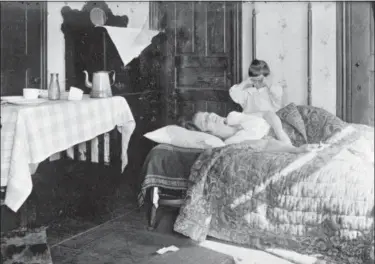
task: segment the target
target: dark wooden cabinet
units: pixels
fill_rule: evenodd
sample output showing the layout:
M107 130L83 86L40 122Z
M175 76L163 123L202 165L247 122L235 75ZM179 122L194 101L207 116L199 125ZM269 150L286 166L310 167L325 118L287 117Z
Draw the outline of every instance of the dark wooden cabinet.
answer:
M47 83L46 72L46 47L47 43L46 24L47 15L46 2L19 2L5 1L0 3L1 9L1 82L1 95L22 95L22 89L28 87L45 88Z

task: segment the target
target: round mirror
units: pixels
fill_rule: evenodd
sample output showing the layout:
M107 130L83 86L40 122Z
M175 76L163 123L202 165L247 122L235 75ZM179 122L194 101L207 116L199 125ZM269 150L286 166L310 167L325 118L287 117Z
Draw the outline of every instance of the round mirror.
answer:
M102 9L95 7L97 8L93 8L90 12L90 19L92 23L96 26L104 26L107 20L107 17L105 13Z

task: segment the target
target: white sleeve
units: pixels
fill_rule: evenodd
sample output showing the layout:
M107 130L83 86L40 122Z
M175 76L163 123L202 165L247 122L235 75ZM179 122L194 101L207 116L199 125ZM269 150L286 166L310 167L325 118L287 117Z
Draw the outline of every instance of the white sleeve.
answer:
M247 115L236 111L233 111L228 114L226 119L227 123L227 125L231 126L235 126L239 125L246 120Z
M283 90L282 86L278 85L272 85L269 90L270 92L270 97L273 104L276 108L280 109L282 106Z
M236 103L240 104L241 106L245 103L245 99L246 95L245 96L246 90L245 92L244 87L241 82L241 84L237 84L232 86L229 91L229 94L232 100Z

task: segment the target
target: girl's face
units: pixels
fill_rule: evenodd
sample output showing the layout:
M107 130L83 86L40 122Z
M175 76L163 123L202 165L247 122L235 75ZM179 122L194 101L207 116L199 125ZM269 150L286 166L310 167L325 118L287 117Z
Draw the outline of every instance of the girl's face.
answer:
M262 75L255 77L250 77L250 80L253 84L255 88L259 89L266 86L265 82L264 84L265 77Z

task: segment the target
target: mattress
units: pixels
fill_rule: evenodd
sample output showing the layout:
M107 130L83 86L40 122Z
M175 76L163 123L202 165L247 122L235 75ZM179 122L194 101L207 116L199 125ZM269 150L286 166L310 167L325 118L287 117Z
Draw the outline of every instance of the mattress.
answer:
M144 163L141 174L142 180L141 190L138 196L138 202L141 207L144 203L147 190L151 187L158 187L171 190L186 190L190 184L189 180L190 170L196 160L203 151L202 149L183 148L165 144L159 144L150 151Z

